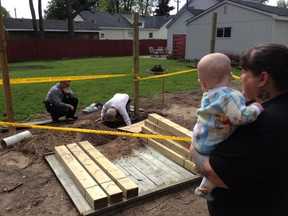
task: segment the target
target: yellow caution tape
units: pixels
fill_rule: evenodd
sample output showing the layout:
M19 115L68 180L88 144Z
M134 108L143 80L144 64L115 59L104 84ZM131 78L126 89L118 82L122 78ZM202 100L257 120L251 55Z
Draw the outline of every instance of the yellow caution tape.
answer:
M232 78L236 80L241 81L240 79L241 78L235 75L232 75Z
M163 74L159 75L151 76L143 78L139 78L139 80L146 80L151 79L164 77L176 75L190 72L196 72L197 70L198 69L193 69L191 70L187 70L176 72L172 72L167 74Z
M50 77L45 77L25 78L18 78L10 79L10 84L20 84L37 83L52 82L56 82L64 80L72 80L70 81L80 80L97 79L110 78L123 77L132 76L134 75L124 74L112 74L108 75L95 75L75 76L70 76ZM194 69L190 70L186 70L177 72L173 72L168 74L164 74L146 77L142 78L138 76L134 76L135 81L136 80L145 80L159 78L170 76L177 75L190 72L196 72L197 70L198 69ZM233 75L232 78L236 80L240 81L240 77ZM4 80L0 79L0 85L3 85L3 81Z
M0 122L0 125L4 126L17 127L29 128L38 129L44 129L51 130L66 131L75 132L86 133L103 134L107 135L124 136L143 138L163 139L185 141L191 142L191 138L182 137L168 136L157 135L147 134L134 133L120 132L114 131L94 130L88 129L72 128L60 127L46 126L27 124L20 123L4 122Z
M51 77L45 77L27 78L18 78L10 79L10 84L20 84L35 83L52 82L66 80L80 80L95 79L112 78L121 77L132 76L129 74L113 74L109 75L94 75L76 76L69 76ZM3 84L3 80L1 78L0 83L1 86Z

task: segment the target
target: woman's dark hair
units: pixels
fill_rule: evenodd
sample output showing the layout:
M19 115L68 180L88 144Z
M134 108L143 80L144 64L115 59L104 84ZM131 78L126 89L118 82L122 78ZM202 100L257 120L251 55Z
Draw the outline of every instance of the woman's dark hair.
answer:
M245 70L249 70L256 76L261 74L261 72L265 71L272 77L274 84L275 88L282 90L288 90L288 48L281 44L267 43L269 44L264 44L258 45L242 53L240 60L240 66Z

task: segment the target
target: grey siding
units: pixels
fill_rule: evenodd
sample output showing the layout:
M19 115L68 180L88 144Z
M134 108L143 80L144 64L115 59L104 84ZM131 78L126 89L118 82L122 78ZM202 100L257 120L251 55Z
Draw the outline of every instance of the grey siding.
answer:
M274 22L271 16L263 14L233 5L224 4L193 21L189 22L187 28L188 28L187 33L186 59L198 59L210 52L210 40L211 30L212 14L217 12L217 27L231 27L232 29L230 38L216 38L215 45L215 51L220 52L239 54L247 48L259 43L272 41L272 33L274 28L273 26Z
M190 12L184 11L183 12L179 18L170 26L168 31L167 32L167 46L168 50L172 50L173 46L173 35L176 34L185 34L186 36L187 30L186 25L186 21L190 18L194 16L189 13Z

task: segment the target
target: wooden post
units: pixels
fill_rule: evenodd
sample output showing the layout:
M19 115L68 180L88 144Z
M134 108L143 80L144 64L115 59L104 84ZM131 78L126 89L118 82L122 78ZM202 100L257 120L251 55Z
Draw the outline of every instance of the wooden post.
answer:
M12 99L10 85L10 81L8 71L8 63L7 56L6 43L4 29L3 18L1 0L0 3L0 57L2 72L3 83L6 106L7 117L9 122L14 122L14 116ZM15 134L16 132L16 128L14 127L9 127L9 134Z
M162 80L162 106L164 106L164 102L165 88L165 77L163 77Z
M134 15L133 32L133 61L134 67L133 71L134 83L134 116L137 120L139 117L139 82L138 78L139 74L139 27L138 22L139 24L139 16L137 12L134 12L133 17Z
M211 33L211 38L210 49L210 53L214 53L215 51L215 39L216 31L217 17L217 13L213 13L212 18Z

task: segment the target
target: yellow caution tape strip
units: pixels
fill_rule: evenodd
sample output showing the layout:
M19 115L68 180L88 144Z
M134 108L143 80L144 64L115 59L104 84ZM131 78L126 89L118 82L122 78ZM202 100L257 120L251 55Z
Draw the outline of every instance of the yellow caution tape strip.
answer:
M232 78L236 80L241 81L240 79L241 78L235 75L232 75Z
M26 78L18 78L10 79L10 84L21 84L36 83L53 82L67 80L75 81L76 80L82 80L97 79L110 78L123 77L132 76L134 75L124 74L111 74L109 75L95 75L75 76L70 76L50 77L46 77ZM164 74L146 77L144 78L138 77L140 76L134 77L134 79L139 80L145 80L159 78L171 76L191 72L196 72L197 70L198 69L193 69L191 70L186 70L177 72L173 72L168 74ZM236 80L240 81L240 77L233 75L232 78ZM0 85L3 85L3 81L4 80L0 79Z
M19 84L36 83L51 82L67 80L81 80L96 79L111 78L122 77L133 76L129 74L112 74L110 75L94 75L76 76L69 76L51 77L45 77L27 78L18 78L10 79L10 84ZM0 85L2 85L3 84L3 80L1 79L0 81Z
M146 80L151 79L164 77L176 75L190 72L196 72L197 70L198 69L193 69L191 70L187 70L176 72L172 72L167 74L163 74L159 75L151 76L143 78L139 78L139 80Z
M4 126L13 127L21 127L25 128L42 129L52 130L65 131L75 132L86 133L90 133L107 135L124 136L143 138L163 139L185 141L191 142L191 138L181 137L170 136L154 135L150 134L130 133L113 131L95 130L88 129L72 128L59 127L47 126L40 125L24 124L20 123L4 122L0 122L0 125Z

